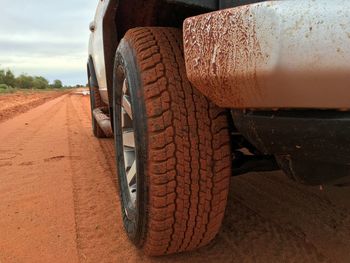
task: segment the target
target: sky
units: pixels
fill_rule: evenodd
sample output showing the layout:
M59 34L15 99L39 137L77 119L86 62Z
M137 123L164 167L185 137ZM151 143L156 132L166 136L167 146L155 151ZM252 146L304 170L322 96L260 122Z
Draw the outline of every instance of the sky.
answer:
M38 75L43 76L51 82L56 79L62 80L64 85L87 84L86 65L88 56L89 24L93 19L98 0L0 0L0 68L9 68L16 74L26 73L30 75Z

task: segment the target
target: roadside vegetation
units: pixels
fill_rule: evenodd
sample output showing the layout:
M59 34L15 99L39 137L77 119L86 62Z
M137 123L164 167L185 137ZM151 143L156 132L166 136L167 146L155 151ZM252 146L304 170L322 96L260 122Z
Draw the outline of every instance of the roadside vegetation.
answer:
M27 74L22 74L17 76L9 69L0 69L0 93L13 93L19 91L32 91L34 90L39 91L56 90L61 89L72 88L73 87L63 86L63 85L61 80L55 80L51 83L45 78L41 76L31 76Z

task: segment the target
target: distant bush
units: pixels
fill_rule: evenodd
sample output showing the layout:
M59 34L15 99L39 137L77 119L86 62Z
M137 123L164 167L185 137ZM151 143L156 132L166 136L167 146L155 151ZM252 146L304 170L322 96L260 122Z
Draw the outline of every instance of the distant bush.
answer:
M57 89L63 88L63 86L62 81L58 80L54 80L53 85L52 83L51 87Z
M33 87L33 77L25 74L22 74L16 78L16 85L18 88L25 89L29 89Z
M50 88L49 83L49 81L43 77L39 76L35 76L37 77L34 77L32 84L34 89L45 89Z
M7 89L5 85L10 88L12 87L22 89L46 89L53 88L58 89L63 88L63 85L61 80L56 80L51 84L49 84L49 81L45 78L41 76L31 76L26 74L22 74L17 77L13 74L11 70L7 69L7 70L0 69L0 82L1 88L2 90Z
M7 85L5 84L0 84L0 89L4 89L3 90L11 88Z
M16 91L16 89L8 85L4 84L0 84L0 94L4 94L17 92Z

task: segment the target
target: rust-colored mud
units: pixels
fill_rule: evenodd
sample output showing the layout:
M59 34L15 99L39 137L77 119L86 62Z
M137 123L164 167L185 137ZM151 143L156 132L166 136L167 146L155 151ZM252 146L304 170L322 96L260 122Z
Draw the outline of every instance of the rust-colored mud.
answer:
M173 254L179 252L190 251L208 244L218 233L224 216L228 193L231 170L231 160L229 131L227 125L227 116L224 110L217 107L191 86L186 77L182 52L183 48L181 31L176 29L144 28L129 31L124 38L136 53L140 66L147 119L148 141L147 177L149 193L149 202L146 208L149 215L144 244L144 250L149 255L156 255Z
M49 262L56 263L92 262L199 262L320 262L345 263L350 261L350 193L349 188L338 188L328 187L321 191L317 188L310 188L298 185L284 177L280 172L266 173L256 173L232 179L227 209L222 229L216 239L206 247L194 252L159 258L150 258L145 256L130 244L124 233L118 196L114 174L114 162L113 139L98 140L92 136L90 122L91 118L88 96L66 95L44 104L28 112L0 124L0 263L28 263Z
M348 20L348 14L342 10L347 10L342 4L331 1L301 1L302 6L297 6L291 1L264 1L260 3L222 10L186 19L184 25L184 34L185 56L188 78L199 90L219 106L226 108L276 109L280 108L289 109L336 109L349 110L349 85L350 79L348 57L350 53L347 27L343 26ZM329 23L314 23L317 21L329 21Z
M187 19L184 24L184 34L185 54L188 77L197 88L214 102L222 107L228 107L233 105L238 108L246 105L245 99L247 96L259 97L260 90L256 74L256 65L262 61L262 56L259 43L255 31L255 22L249 6L244 6L236 9L230 9L211 13Z

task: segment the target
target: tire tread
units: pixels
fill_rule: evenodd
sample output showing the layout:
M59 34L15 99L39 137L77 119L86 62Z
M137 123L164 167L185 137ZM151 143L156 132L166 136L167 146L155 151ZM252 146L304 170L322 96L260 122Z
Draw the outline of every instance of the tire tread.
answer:
M128 31L124 38L134 48L141 75L147 118L148 142L149 153L148 158L148 182L149 186L148 227L143 247L146 253L150 255L163 255L196 249L209 243L219 231L225 210L231 172L230 144L226 110L218 108L191 85L187 78L183 54L182 35L180 30L169 28L136 28Z

